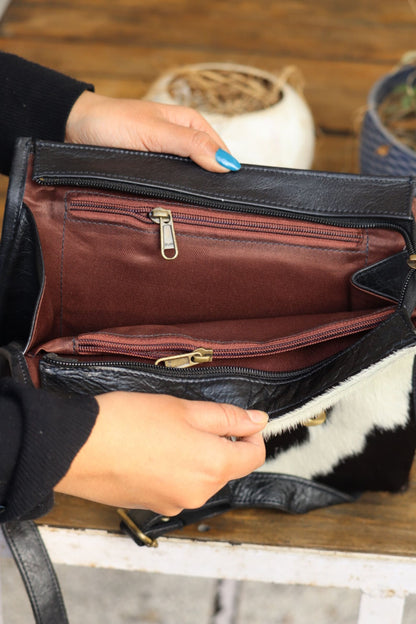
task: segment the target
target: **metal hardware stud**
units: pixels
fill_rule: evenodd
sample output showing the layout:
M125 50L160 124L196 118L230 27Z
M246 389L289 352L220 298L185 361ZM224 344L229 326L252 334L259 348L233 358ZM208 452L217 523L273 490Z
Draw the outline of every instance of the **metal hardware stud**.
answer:
M412 254L408 256L407 261L408 266L412 269L416 269L416 254Z
M318 415L305 421L304 425L308 427L321 425L326 422L327 416L326 411L322 410Z

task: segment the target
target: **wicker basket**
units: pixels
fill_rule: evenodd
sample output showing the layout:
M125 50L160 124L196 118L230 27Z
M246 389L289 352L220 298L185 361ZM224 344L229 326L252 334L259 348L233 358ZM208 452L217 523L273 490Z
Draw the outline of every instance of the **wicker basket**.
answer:
M416 175L416 152L398 140L383 124L378 113L378 108L387 95L397 86L405 82L410 73L415 72L415 66L411 65L386 75L375 84L369 93L367 110L365 114L361 130L360 141L360 169L363 174L376 175Z

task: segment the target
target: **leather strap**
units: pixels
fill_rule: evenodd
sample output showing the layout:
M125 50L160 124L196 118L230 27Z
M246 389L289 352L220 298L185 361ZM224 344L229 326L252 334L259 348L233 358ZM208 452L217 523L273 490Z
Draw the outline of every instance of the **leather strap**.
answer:
M59 585L55 572L37 527L32 521L24 521L20 522L6 522L1 527L6 541L13 555L27 591L35 618L36 624L69 624L68 618Z
M146 545L155 547L157 538L168 532L182 528L187 525L204 520L232 509L246 507L269 508L296 514L304 513L313 509L348 502L353 502L357 497L318 483L290 475L261 472L254 472L246 477L230 482L203 506L193 510L185 510L176 516L169 518L149 511L131 510L122 513L121 530L127 534L140 546Z

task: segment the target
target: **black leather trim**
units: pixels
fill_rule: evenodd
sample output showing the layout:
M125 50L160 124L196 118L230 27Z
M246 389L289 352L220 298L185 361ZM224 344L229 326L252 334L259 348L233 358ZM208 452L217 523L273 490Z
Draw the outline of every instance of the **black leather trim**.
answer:
M22 347L19 343L15 342L0 348L0 361L2 364L3 370L8 371L7 375L20 382L26 385L33 386L33 382L30 376L27 364L23 352Z
M412 221L411 205L413 178L373 177L349 174L326 173L249 165L243 165L239 172L221 176L205 171L187 159L174 156L109 148L62 144L36 140L33 178L39 180L64 178L75 184L84 184L94 180L120 182L130 186L133 193L135 185L163 191L170 191L226 202L281 210L309 215L319 215L336 219L374 219L386 217L393 222Z
M39 293L42 276L42 265L36 228L32 215L23 203L23 195L25 186L27 162L31 151L31 141L20 140L13 163L7 198L0 248L0 344L6 344L13 340L26 341L30 332L34 310Z
M407 263L408 253L405 251L380 261L370 266L364 268L356 272L352 277L352 283L359 288L378 296L384 297L392 301L397 303L398 301L409 270Z

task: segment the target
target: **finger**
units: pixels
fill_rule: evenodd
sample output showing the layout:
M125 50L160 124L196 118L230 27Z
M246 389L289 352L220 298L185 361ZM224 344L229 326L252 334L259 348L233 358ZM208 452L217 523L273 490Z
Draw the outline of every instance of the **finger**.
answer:
M203 115L194 109L175 105L166 105L161 112L165 119L173 123L207 133L218 145L220 147L228 152L228 148L222 138L215 130Z
M146 143L146 147L153 151L170 153L190 158L197 164L208 171L220 173L231 171L237 171L241 166L239 162L223 147L223 143L218 143L210 134L205 131L168 122L164 122L164 126L159 124L157 140L151 135Z
M260 432L249 436L245 437L233 442L225 438L221 439L226 448L227 465L226 470L227 480L240 478L249 474L263 465L266 457L266 452L264 440Z
M242 438L249 436L262 430L268 422L268 415L264 412L257 410L245 410L237 406L221 403L194 401L187 401L187 418L189 423L196 429L221 436Z

